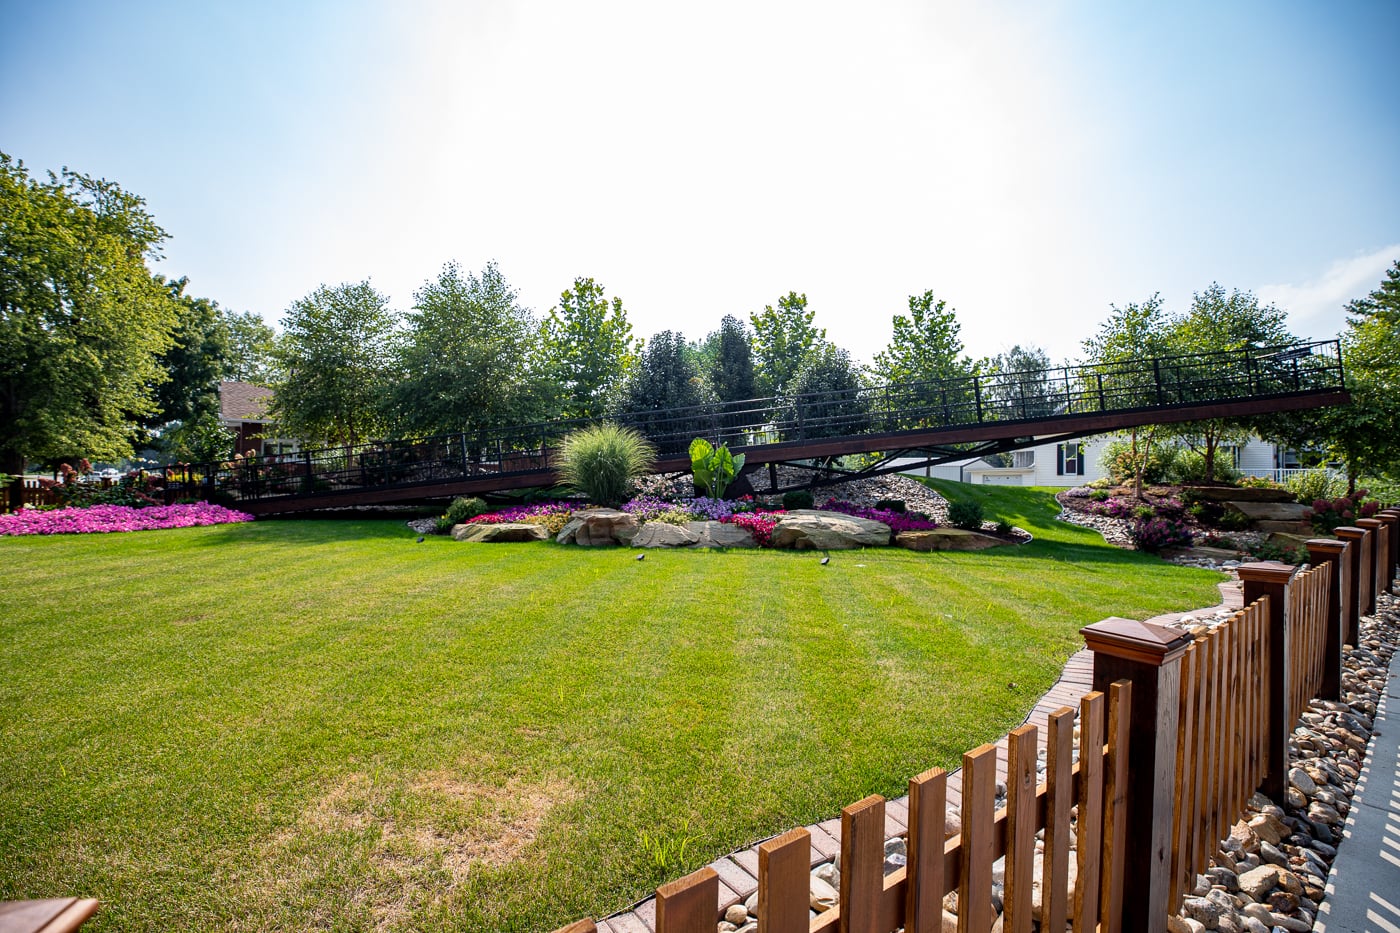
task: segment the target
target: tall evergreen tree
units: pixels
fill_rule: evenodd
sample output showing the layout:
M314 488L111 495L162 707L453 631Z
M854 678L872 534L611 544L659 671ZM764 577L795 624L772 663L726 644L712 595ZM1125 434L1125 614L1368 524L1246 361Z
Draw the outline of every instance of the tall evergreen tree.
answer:
M722 403L752 399L756 394L756 376L751 345L751 336L743 322L731 315L726 315L721 321L720 329L710 336L715 348L708 373L710 386L716 398Z
M687 449L691 438L708 433L709 419L700 408L707 401L704 386L688 352L683 335L678 332L664 331L652 336L642 353L639 364L628 380L616 411L626 423L633 425L657 442L663 453ZM682 415L677 415L675 409L690 409Z

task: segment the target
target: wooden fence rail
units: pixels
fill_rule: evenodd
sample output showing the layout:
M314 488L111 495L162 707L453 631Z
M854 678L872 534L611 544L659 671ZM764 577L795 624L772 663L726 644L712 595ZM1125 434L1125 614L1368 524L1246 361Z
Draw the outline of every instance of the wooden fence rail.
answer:
M1074 709L1062 706L1047 718L1045 781L1036 784L1039 729L1027 724L1007 736L1006 805L996 809L997 745L984 745L962 756L961 833L944 838L948 775L936 768L909 780L907 866L884 874L885 799L875 794L845 808L841 813L839 901L815 918L809 914L812 842L806 829L795 829L760 845L757 864L758 932L767 933L941 933L952 919L943 910L944 895L956 891L958 933L1029 933L1034 928L1080 933L1161 932L1256 789L1280 800L1288 768L1287 740L1311 698L1339 696L1342 640L1348 634L1356 593L1370 580L1375 590L1389 591L1395 568L1374 563L1400 550L1375 545L1373 537L1400 532L1400 512L1375 530L1356 528L1362 537L1309 540L1310 569L1275 563L1246 564L1239 569L1246 608L1201 635L1127 619L1106 619L1082 630L1094 658L1093 690L1080 700L1076 762ZM657 889L654 933L714 933L721 888L716 870L708 867ZM1003 863L1003 912L999 921L992 900L994 862ZM592 920L563 927L558 933L595 933Z

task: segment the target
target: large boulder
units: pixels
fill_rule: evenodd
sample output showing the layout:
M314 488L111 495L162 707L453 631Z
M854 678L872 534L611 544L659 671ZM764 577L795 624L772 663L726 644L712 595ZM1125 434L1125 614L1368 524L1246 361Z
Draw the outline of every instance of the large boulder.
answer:
M555 539L562 544L574 543L585 546L629 545L640 527L635 516L617 510L600 508L574 512L570 520Z
M549 531L542 525L526 523L465 523L452 526L452 534L454 541L484 543L522 542L548 540Z
M1310 507L1294 502L1256 502L1231 500L1225 503L1228 509L1242 513L1253 521L1284 522L1306 522Z
M916 551L976 551L1008 544L1005 540L973 531L955 528L937 528L930 530L904 531L895 536L894 542L897 546Z
M653 521L642 525L632 539L630 546L640 548L685 547L694 545L699 539L698 533L685 526Z
M753 548L758 546L751 532L742 526L716 521L691 521L685 526L698 535L694 546L702 548Z
M1295 494L1285 489L1220 486L1190 486L1183 488L1182 493L1187 499L1206 500L1221 502L1252 502L1256 503L1269 502L1288 503L1296 500Z
M866 547L886 546L890 543L891 528L884 523L841 513L816 510L794 510L784 514L772 533L771 540L774 547L804 550L836 550Z

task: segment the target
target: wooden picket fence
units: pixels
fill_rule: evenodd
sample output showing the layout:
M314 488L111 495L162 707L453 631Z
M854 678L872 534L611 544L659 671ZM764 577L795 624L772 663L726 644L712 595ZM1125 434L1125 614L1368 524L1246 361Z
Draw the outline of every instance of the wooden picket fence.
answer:
M1298 574L1290 584L1289 641L1289 666L1288 681L1290 692L1286 726L1289 733L1295 728L1309 701L1318 694L1323 680L1328 624L1328 600L1332 585L1333 563L1324 563Z
M1201 870L1263 776L1265 765L1264 739L1268 710L1267 686L1268 641L1264 636L1268 619L1266 602L1259 601L1233 616L1230 620L1194 640L1182 658L1174 800L1176 810L1173 831L1171 905L1179 904Z
M1046 782L1036 784L1039 728L1026 724L1008 736L1006 804L996 809L997 747L988 743L962 756L961 833L945 838L947 772L936 768L909 780L907 866L884 875L885 799L875 794L843 809L841 816L841 863L839 903L810 921L810 836L806 829L794 829L759 846L758 895L763 933L889 933L902 927L910 933L941 933L944 895L957 891L959 933L988 933L996 918L992 899L993 863L1004 857L1003 929L1009 933L1031 933L1033 916L1032 891L1036 857L1042 859L1042 914L1049 929L1063 929L1070 918L1076 931L1117 930L1109 919L1120 916L1127 845L1123 811L1128 775L1126 754L1132 684L1123 681L1112 684L1106 696L1097 690L1080 700L1079 758L1074 760L1075 709L1064 706L1048 716ZM715 933L719 875L708 867L656 889L655 933ZM587 919L561 929L561 933L594 933L596 925ZM1069 887L1069 860L1076 858L1077 884ZM1044 829L1043 853L1036 854L1036 835ZM1078 807L1078 820L1071 821L1071 807Z

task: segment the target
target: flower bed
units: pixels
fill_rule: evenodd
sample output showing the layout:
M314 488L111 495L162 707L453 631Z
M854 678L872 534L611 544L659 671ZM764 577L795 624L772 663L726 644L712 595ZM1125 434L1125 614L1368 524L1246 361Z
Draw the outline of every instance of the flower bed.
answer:
M69 507L49 510L23 509L11 514L0 515L0 535L109 533L211 525L252 521L252 515L204 502L139 508L114 505L101 505L84 508Z
M829 498L825 503L820 506L822 510L836 512L876 521L889 525L893 532L932 530L938 527L937 523L918 513L902 512L859 506L852 503Z
M772 547L771 536L776 526L784 514L782 510L771 512L763 512L759 511L734 513L726 518L720 520L749 530L760 547Z

